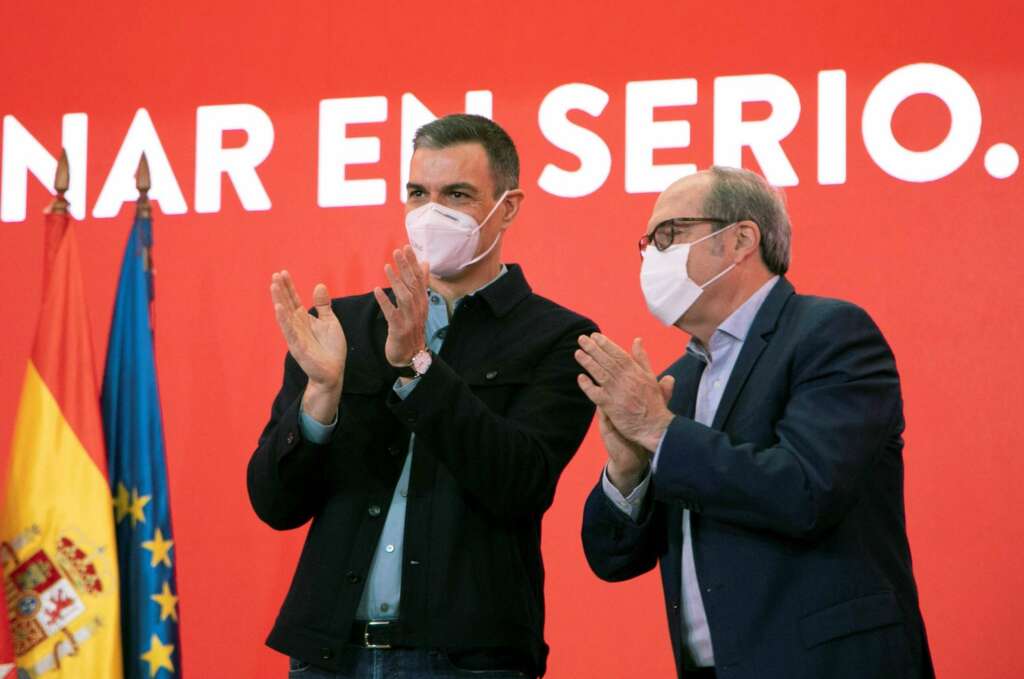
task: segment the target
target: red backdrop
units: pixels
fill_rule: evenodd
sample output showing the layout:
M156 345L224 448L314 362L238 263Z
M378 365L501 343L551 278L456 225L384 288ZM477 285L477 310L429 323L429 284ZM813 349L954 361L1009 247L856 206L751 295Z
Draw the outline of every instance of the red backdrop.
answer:
M306 293L321 280L336 294L358 293L382 282L386 254L404 238L399 187L403 116L416 108L408 93L437 114L464 109L466 91L489 91L493 115L519 143L527 201L505 244L506 260L522 263L534 289L590 316L621 343L642 334L660 366L680 354L686 338L659 326L642 304L635 247L661 181L676 170L655 167L736 158L786 184L794 228L792 280L800 291L849 298L870 310L894 347L902 377L907 416L906 485L908 528L936 666L941 676L1016 677L1024 670L1017 645L1022 607L1019 426L1022 241L1016 220L1023 198L1014 149L1023 146L1024 66L1018 41L1024 5L1008 2L938 3L682 3L414 3L266 2L88 3L4 3L0 9L0 115L5 115L0 266L4 328L0 341L0 455L5 457L40 300L41 209L47 202L47 156L67 144L85 189L75 204L97 357L102 361L120 259L134 207L129 203L111 216L130 187L113 172L107 211L97 204L133 120L143 146L157 140L184 200L174 207L172 181L156 178L157 352L172 494L186 675L204 677L231 667L233 677L283 677L286 661L261 645L291 576L304 530L276 534L254 517L245 494L245 466L278 385L283 351L267 293L270 272L288 267ZM565 473L544 530L551 678L671 676L671 655L657 575L614 586L600 582L586 568L578 536L582 503L604 460L595 428ZM343 136L379 139L379 161L346 166L344 180L384 180L384 204L327 208L332 201L377 202L380 184L344 185L337 160L374 159L373 140L342 146ZM332 110L372 119L342 129ZM234 174L210 173L210 158L233 162ZM539 180L549 163L574 175ZM135 168L130 142L123 163ZM155 135L143 135L147 113Z

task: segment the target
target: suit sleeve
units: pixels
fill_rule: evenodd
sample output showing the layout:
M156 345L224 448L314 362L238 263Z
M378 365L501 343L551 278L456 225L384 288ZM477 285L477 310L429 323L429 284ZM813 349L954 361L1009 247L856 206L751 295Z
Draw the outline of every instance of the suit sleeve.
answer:
M286 354L283 384L272 405L271 416L260 437L257 448L252 455L247 469L247 483L250 501L259 518L275 529L284 530L301 526L311 518L324 501L326 492L321 471L323 457L328 449L327 445L314 443L302 436L300 422L301 400L308 378L291 356Z
M665 530L660 519L660 513L648 492L635 520L615 505L604 490L602 478L591 492L584 507L582 537L585 555L592 571L600 578L607 581L621 581L639 576L654 568L663 549Z
M399 419L414 432L419 442L447 468L461 487L494 516L508 518L541 513L550 506L559 476L581 443L593 416L594 407L577 386L576 379L579 369L573 357L578 336L597 330L593 323L581 318L556 338L542 360L533 368L529 382L518 389L504 414L493 412L444 360L437 356L416 388L403 400L392 394L387 402Z
M892 354L880 331L864 311L850 304L832 308L797 346L790 372L791 379L782 416L775 424L775 444L763 449L747 443L734 444L728 435L683 417L675 417L666 434L654 482L656 500L681 504L710 517L758 529L768 529L796 538L813 538L839 523L857 500L869 472L903 422L899 381Z

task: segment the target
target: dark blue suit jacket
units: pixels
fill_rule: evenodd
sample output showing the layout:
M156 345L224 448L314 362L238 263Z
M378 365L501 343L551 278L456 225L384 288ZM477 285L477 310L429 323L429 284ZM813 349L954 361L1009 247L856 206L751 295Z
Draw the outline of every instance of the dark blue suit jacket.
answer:
M661 456L639 519L635 522L609 502L598 482L585 505L582 540L590 566L601 579L616 581L636 577L660 563L671 638L680 678L686 675L680 628L682 511L690 508L695 563L711 634L718 678L756 679L890 679L934 676L913 574L904 518L902 440L904 425L899 379L892 353L879 329L862 309L842 301L800 295L782 278L770 293L751 326L710 428L692 419L701 365L696 357L685 355L666 371L677 379L670 407L677 415L663 440Z

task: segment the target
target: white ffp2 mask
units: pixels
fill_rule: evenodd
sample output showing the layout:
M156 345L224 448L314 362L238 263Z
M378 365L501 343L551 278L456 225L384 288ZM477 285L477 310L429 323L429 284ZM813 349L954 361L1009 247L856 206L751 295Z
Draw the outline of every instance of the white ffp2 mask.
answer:
M441 278L451 277L489 254L497 244L502 234L497 235L491 245L481 255L473 256L479 242L480 230L504 200L509 191L505 191L479 225L471 215L433 202L418 207L406 214L405 223L409 241L418 259L429 263L431 273Z
M673 245L663 251L658 250L652 243L643 251L643 260L640 273L641 288L650 312L666 325L674 325L697 300L705 288L727 273L736 266L735 262L702 285L697 284L689 277L687 267L690 249L694 245L724 232L736 225L735 223L707 235L692 242Z

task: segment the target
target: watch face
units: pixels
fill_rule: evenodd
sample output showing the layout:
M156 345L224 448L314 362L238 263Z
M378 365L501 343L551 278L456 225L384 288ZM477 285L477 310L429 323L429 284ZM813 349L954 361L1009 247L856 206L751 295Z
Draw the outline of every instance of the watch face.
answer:
M430 366L432 362L432 355L427 349L416 354L412 359L412 367L417 374L420 375L424 374Z

